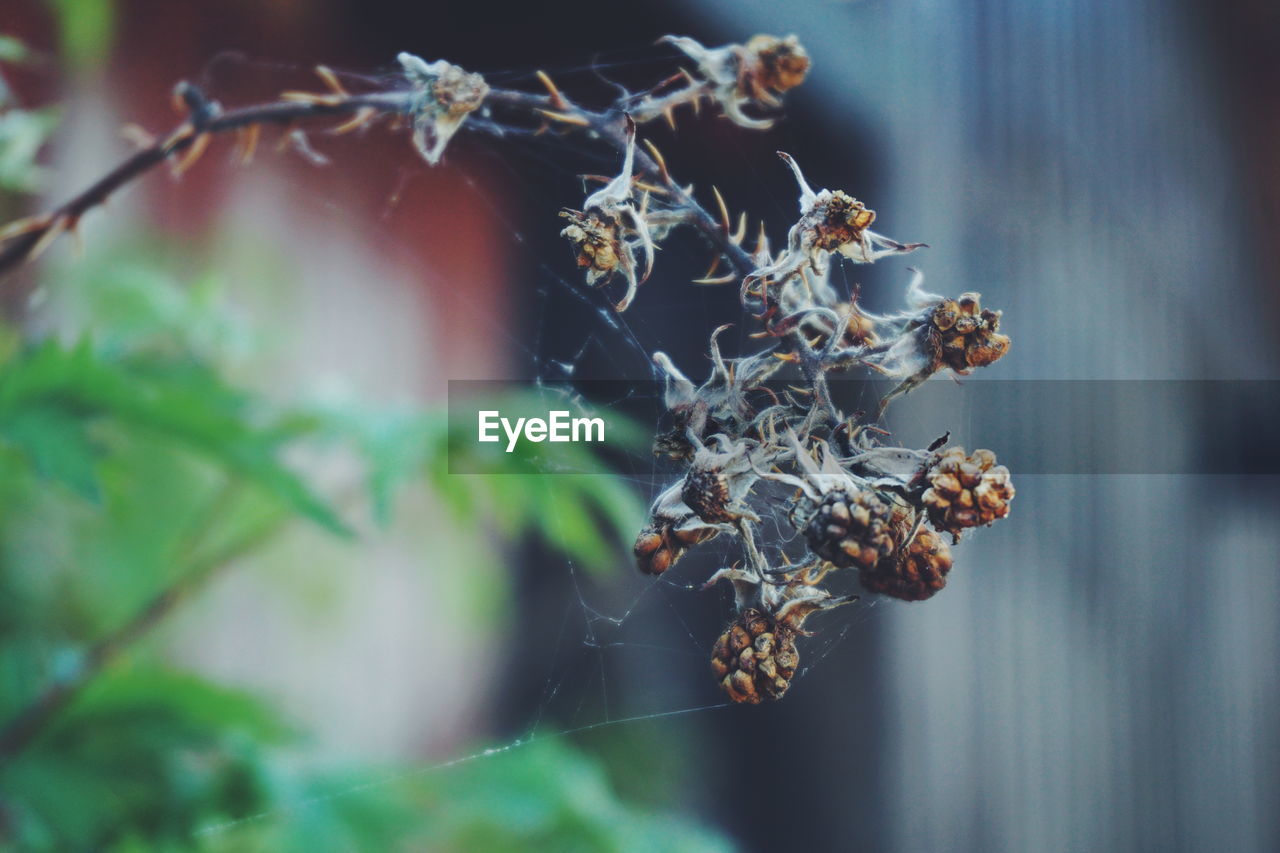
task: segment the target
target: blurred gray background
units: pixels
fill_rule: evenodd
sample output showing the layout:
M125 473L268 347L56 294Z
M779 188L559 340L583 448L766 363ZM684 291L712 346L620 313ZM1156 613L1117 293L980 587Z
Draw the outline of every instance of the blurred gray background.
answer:
M771 821L770 797L782 797L802 839L876 850L1272 850L1280 846L1280 667L1276 609L1280 602L1280 491L1273 476L1020 476L1011 521L962 546L947 592L926 605L883 608L823 661L824 696L786 702L787 724L807 756L780 769L771 790L737 812L742 821ZM699 2L707 26L798 33L815 58L812 77L791 107L824 119L851 161L874 162L874 203L886 232L931 243L919 264L941 292L980 290L988 304L1004 308L1015 347L991 375L1001 379L1277 379L1275 177L1280 10L1269 4L1002 0L778 3ZM1191 402L1150 440L1181 448L1188 461L1227 452L1269 456L1277 429L1239 412L1206 413ZM1022 411L1001 434L956 437L1008 452L1035 454L1048 425ZM930 411L926 396L909 415L955 427L955 411ZM891 275L877 267L874 287L886 289Z

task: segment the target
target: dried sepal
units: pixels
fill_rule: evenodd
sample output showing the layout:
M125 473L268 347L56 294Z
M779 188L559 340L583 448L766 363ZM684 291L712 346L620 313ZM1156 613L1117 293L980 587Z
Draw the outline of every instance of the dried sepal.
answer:
M683 482L681 500L705 522L726 524L734 523L743 518L759 522L759 517L743 501L759 477L755 465L761 464L761 457L770 454L755 441L747 439L731 440L723 434L712 437L711 441L696 450Z
M710 338L711 375L698 387L682 373L665 353L655 353L652 360L664 377L665 385L664 401L673 422L672 430L657 437L655 452L678 459L691 459L696 449L695 441L707 441L715 434L723 434L734 439L744 436L758 415L751 396L783 365L769 350L739 359L724 359L719 348L718 337L731 326L723 325L713 331Z
M481 106L489 92L489 88L481 74L468 72L442 59L429 63L412 53L402 52L397 57L405 76L415 92L408 111L413 123L413 141L417 150L431 166L438 163L449 141L462 125L468 115Z
M869 227L876 217L875 212L845 192L825 189L815 192L809 185L795 160L784 152L777 152L791 169L800 190L800 218L788 232L787 249L771 263L757 268L743 280L743 299L758 287L761 298L767 301L765 290L771 285L782 285L808 268L825 275L827 255L837 254L859 263L870 263L887 255L905 253L923 247L923 243L903 244L872 231Z

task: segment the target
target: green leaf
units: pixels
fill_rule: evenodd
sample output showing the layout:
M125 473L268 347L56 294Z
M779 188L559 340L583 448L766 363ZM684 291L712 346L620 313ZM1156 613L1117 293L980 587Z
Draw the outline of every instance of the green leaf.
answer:
M93 65L102 61L110 47L113 38L115 12L113 0L50 0L58 19L62 50L70 62L81 67Z
M101 494L94 467L103 451L90 439L85 421L62 408L38 403L18 409L0 422L0 438L8 442L25 454L34 468L40 475L64 484L86 499L98 503Z
M18 63L23 61L28 57L29 53L25 45L18 39L11 36L4 35L0 35L0 62Z
M254 417L249 397L223 382L214 372L196 362L142 356L109 358L96 353L87 340L68 350L52 338L13 357L0 370L0 436L30 420L30 409L61 411L63 417L87 422L106 418L154 434L156 438L176 442L246 478L283 501L295 511L336 533L350 535L347 528L327 504L317 497L279 458L285 440L298 436L298 429ZM53 466L57 470L75 465L74 456Z
M50 136L57 123L56 112L48 109L38 110L8 109L0 112L0 189L18 192L32 192L40 188L46 172L37 165L36 160L38 153ZM3 92L3 81L0 81L0 96Z

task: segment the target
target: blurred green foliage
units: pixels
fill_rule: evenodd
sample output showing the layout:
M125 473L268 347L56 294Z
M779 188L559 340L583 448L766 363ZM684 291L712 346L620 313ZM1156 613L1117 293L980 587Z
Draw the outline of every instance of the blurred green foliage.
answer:
M598 763L559 738L534 741L437 768L328 766L307 752L307 735L261 698L176 668L150 631L201 591L203 582L237 559L252 571L254 557L270 538L301 524L323 529L334 546L360 547L357 531L392 523L402 489L424 483L452 510L460 535L482 537L489 525L506 538L537 534L583 566L606 569L644 511L635 494L616 478L590 475L461 477L447 474L448 428L443 413L278 400L235 379L234 354L253 330L240 328L221 308L219 280L208 274L188 284L171 276L157 247L134 245L105 250L52 274L34 315L0 325L0 731L63 685L70 700L40 717L34 736L0 759L0 846L39 850L349 850L353 849L706 851L726 849L724 840L672 817L627 803L615 796ZM29 190L49 119L9 106L0 116L0 189ZM104 0L61 0L64 46L82 63L105 51L112 5ZM364 485L357 500L318 490L295 461L330 451L362 459ZM22 56L21 46L0 36L0 62Z

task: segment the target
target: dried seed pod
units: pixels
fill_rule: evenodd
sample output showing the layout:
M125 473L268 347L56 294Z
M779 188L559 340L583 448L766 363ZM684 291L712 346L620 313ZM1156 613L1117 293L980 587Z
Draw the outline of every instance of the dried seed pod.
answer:
M694 440L705 443L720 433L732 439L742 438L758 414L751 398L783 364L769 350L748 357L727 359L722 356L718 343L718 336L731 326L725 325L713 330L710 339L711 374L702 385L697 386L679 370L666 353L658 352L653 355L653 362L663 375L665 383L664 402L670 414L673 429L657 437L654 448L655 453L678 459L692 459L697 449Z
M1010 338L998 332L1001 312L980 309L980 294L970 292L964 294L957 300L945 300L935 307L930 317L930 324L934 333L930 336L936 365L949 367L959 373L965 373L973 368L986 366L996 361L1009 351Z
M963 448L953 448L943 453L927 475L929 486L921 499L936 530L950 532L956 542L963 529L990 524L1008 515L1010 502L1015 495L1008 468L996 464L995 454L988 450L977 450L967 457Z
M743 500L759 477L753 461L753 454L759 443L748 439L730 440L725 435L715 435L709 445L698 448L681 486L681 499L703 522L726 524L733 523L743 518L758 521L758 517Z
M927 528L921 528L908 546L869 569L862 569L858 575L864 589L908 601L921 601L930 598L945 586L946 577L952 566L952 558L949 547L937 533Z
M922 243L904 244L874 232L869 227L876 215L861 202L842 191L825 189L815 192L807 182L799 166L789 154L779 151L779 155L791 169L800 191L800 219L789 229L786 249L782 254L754 270L743 279L740 295L745 303L753 294L767 304L769 287L782 285L806 268L822 268L830 254L838 254L857 263L871 263L886 255L910 252L922 247Z
M570 224L561 231L561 236L566 237L572 245L578 266L587 269L587 283L593 285L603 276L607 276L618 270L627 249L620 235L620 224L614 219L597 211L585 212L565 208L560 215L570 220Z
M763 34L752 37L743 47L739 67L739 90L756 101L772 105L777 102L772 92L785 92L802 84L811 65L809 56L794 34L783 38Z
M844 247L862 239L863 232L874 221L876 214L861 202L840 190L836 190L815 205L813 226L814 230L813 243L814 248L830 252L840 251Z
M795 640L803 631L804 622L814 613L835 608L856 600L856 596L836 597L815 586L793 583L776 584L768 580L756 569L721 569L704 586L709 587L723 579L733 583L737 615L713 646L711 664L713 673L722 688L734 702L756 704L765 699L778 699L786 692L800 662Z
M870 488L853 491L838 489L827 493L808 513L802 509L793 519L803 521L804 533L811 549L815 554L841 568L853 567L869 568L892 553L896 546L894 526L891 522L891 504Z
M754 608L742 611L715 642L712 650L711 665L715 678L733 702L758 704L764 699L780 699L788 689L799 662L796 641L797 630Z

